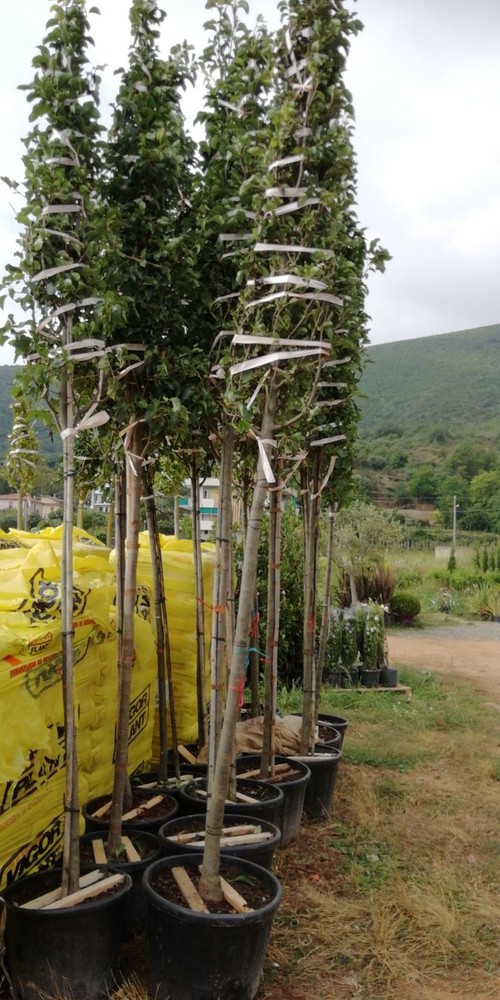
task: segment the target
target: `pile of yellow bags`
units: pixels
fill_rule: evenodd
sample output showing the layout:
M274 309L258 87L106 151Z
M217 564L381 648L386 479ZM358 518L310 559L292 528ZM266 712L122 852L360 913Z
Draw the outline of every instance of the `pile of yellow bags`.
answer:
M0 532L0 888L36 868L49 866L61 851L65 773L61 659L60 580L62 527L33 534L25 532ZM113 562L108 549L85 532L74 529L74 609L75 694L77 706L80 803L112 788L117 695L117 656L114 606L115 583ZM196 601L191 543L162 537L162 552L174 675L174 694L181 740L186 743L197 736L196 669ZM136 639L129 735L130 772L150 762L159 746L155 735L156 655L151 610L152 573L148 537L141 536L135 630ZM204 546L204 574L207 593L211 596L213 546ZM211 622L207 614L207 637Z

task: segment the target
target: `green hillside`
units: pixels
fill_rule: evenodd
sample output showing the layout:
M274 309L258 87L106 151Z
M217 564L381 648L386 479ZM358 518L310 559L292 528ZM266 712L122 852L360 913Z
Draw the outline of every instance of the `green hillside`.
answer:
M11 365L0 365L0 478L3 482L5 488L4 462L8 451L8 436L12 430L11 391L16 372L19 366ZM49 465L53 465L58 462L61 451L59 439L52 438L45 426L37 426L40 444L40 454ZM40 487L46 483L39 483ZM51 492L55 491L54 486Z
M362 417L360 431L374 435L388 422L415 431L437 425L446 428L452 433L465 434L467 426L475 432L483 430L487 435L493 421L500 431L500 323L498 325L370 347L367 352L369 360L362 378L360 389L364 397L360 402Z
M500 325L377 346L368 349L368 361L360 386L361 417L356 469L363 492L375 502L399 507L438 508L445 525L449 524L454 496L458 501L460 523L471 530L500 531Z

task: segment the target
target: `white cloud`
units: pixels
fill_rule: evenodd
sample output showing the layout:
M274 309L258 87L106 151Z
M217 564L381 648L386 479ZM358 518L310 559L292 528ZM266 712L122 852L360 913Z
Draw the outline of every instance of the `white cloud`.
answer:
M346 81L353 94L357 120L355 141L359 162L359 220L388 247L394 258L384 275L371 277L368 310L372 316L372 342L427 335L500 321L497 289L500 260L500 199L497 186L500 169L500 132L496 125L500 103L500 3L491 0L408 0L351 0L366 28L352 43ZM28 129L24 94L15 90L18 83L31 79L31 59L43 35L49 4L40 0L24 0L2 7L2 59L0 69L1 174L20 175L21 139ZM103 105L111 102L118 82L112 70L126 63L128 46L128 0L101 0L102 17L94 19L95 62L108 64L103 80ZM185 37L199 50L203 44L204 0L163 0L167 13L163 44L165 50ZM13 256L15 235L10 191L0 191L0 267ZM276 26L279 22L277 0L250 0L253 14L262 13ZM185 112L191 119L200 102L200 90L186 95Z

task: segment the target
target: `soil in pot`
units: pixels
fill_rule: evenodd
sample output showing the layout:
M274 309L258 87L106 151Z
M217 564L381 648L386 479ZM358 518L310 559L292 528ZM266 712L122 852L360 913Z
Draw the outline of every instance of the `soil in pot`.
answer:
M150 981L152 995L159 1000L247 1000L253 1000L257 992L273 919L281 898L281 887L273 874L248 861L227 856L221 858L221 874L241 894L252 909L248 912L211 912L197 912L188 908L183 899L165 897L164 893L177 892L171 889L170 870L179 866L179 857L161 859L145 871L144 884L149 910ZM203 856L199 853L183 860L183 866L195 880Z
M78 906L62 909L50 909L26 908L23 904L57 888L61 881L61 870L54 869L28 876L3 891L7 907L6 936L7 961L16 996L20 1000L40 1000L41 996L71 996L72 1000L98 1000L117 985L123 932L126 900L132 888L130 875L124 874L122 883L116 890L88 900Z
M227 812L224 816L224 826L221 845L221 853L247 859L271 871L274 853L281 840L281 833L277 826L263 819ZM190 816L177 817L169 821L161 827L158 836L162 846L164 855L190 855L204 849L205 814L194 814ZM193 838L190 842L179 841L179 836L186 837L191 834ZM241 843L247 836L247 843Z
M281 829L281 847L287 846L298 836L307 784L310 778L310 770L305 762L293 760L284 756L275 756L275 762L278 770L272 778L262 779L271 784L278 784L283 792L283 801L279 825ZM260 770L261 757L257 755L244 755L236 761L237 773L245 773L250 770ZM280 770L286 766L286 770Z
M145 930L147 921L147 908L142 886L143 873L148 866L161 857L162 846L159 836L148 831L135 831L131 830L128 837L124 839L124 846L118 857L106 860L96 861L93 845L101 840L105 852L106 848L107 831L94 831L83 836L80 840L80 854L82 871L86 871L102 865L110 872L126 872L132 879L132 889L127 898L125 910L125 938L136 937Z
M155 834L164 822L177 814L179 806L175 798L163 792L154 793L132 789L132 810L124 814L122 825L124 830L146 830ZM95 830L104 830L109 824L109 809L104 808L111 803L111 794L95 797L85 804L82 810L85 821L86 832L89 833Z
M237 779L237 792L240 797L237 802L227 801L225 812L239 813L265 819L279 827L283 798L283 791L277 786L272 785L253 779ZM207 804L207 778L201 777L196 779L180 790L180 814L188 815L198 812L205 812Z
M311 777L306 787L304 803L304 810L310 819L325 819L332 813L334 792L340 761L342 757L342 751L334 747L325 747L316 743L314 755L298 758L305 762L311 771Z
M341 734L340 748L342 748L345 736L349 723L346 718L326 713L318 713L318 723L327 723L332 726Z

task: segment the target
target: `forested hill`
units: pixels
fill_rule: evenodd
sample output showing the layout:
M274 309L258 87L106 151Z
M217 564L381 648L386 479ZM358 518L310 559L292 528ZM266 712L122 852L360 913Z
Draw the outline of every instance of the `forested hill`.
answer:
M368 347L368 360L360 385L361 439L383 437L392 429L400 435L429 440L450 435L455 440L470 437L494 440L497 446L500 439L500 324L492 326ZM2 365L0 369L0 460L5 456L12 424L10 392L17 366ZM42 452L54 458L58 446L43 432L41 446Z
M12 429L12 412L10 408L11 401L11 391L16 371L18 370L18 366L12 365L0 365L0 457L3 458L7 452L8 442L8 436Z
M20 366L10 365L0 365L0 478L4 479L4 472L3 463L8 451L8 437L12 429L11 391L16 372ZM52 464L59 459L61 448L58 437L51 438L45 426L37 426L40 439L40 455Z
M414 432L436 427L466 438L468 428L476 435L482 425L487 435L495 423L500 431L500 324L480 328L374 346L368 349L368 361L361 382L361 433L374 436L388 424Z

